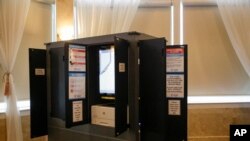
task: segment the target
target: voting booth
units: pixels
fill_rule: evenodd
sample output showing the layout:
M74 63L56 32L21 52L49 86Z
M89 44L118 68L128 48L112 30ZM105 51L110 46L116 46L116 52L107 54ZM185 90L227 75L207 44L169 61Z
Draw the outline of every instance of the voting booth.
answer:
M128 43L117 37L113 37L114 42L108 41L103 42L93 41L89 43L73 41L69 41L64 43L63 47L48 47L48 60L50 64L51 79L50 110L50 114L52 118L57 118L63 120L66 128L78 125L82 125L88 123L92 123L101 125L114 127L114 135L118 135L127 129L128 86L128 72L127 68L128 62ZM111 75L103 84L109 84L109 81L113 81L114 85L112 90L105 90L101 84L100 86L101 78L101 67L103 67L101 63L105 59L109 59L108 63L104 65L104 69L113 63L118 65L113 65ZM111 49L115 50L114 52L115 56L111 59ZM108 57L103 58L105 54L107 51ZM85 40L87 42L93 38ZM110 84L108 87L112 87Z
M31 125L31 137L37 137L43 135L48 134L48 140L53 141L57 140L64 141L68 140L77 141L119 140L124 141L150 141L154 140L161 141L169 140L174 141L187 141L187 45L166 46L166 38L158 38L145 34L137 32L122 33L106 35L72 40L55 42L46 44L46 50L29 49L30 71Z

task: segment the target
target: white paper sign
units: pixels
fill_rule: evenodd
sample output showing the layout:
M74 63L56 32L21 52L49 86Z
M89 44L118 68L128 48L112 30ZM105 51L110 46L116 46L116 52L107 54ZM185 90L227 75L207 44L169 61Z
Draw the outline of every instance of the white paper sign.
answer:
M173 48L171 49L166 49L166 62L167 72L184 72L184 49L182 48Z
M69 99L74 99L85 98L86 95L85 90L85 74L83 73L69 73Z
M45 69L43 68L35 68L35 75L38 76L44 76L45 74Z
M171 115L181 115L181 107L180 100L168 100L168 114Z
M168 98L184 98L184 75L182 74L167 74L166 77L166 93Z
M73 113L73 122L78 122L83 120L83 111L82 113L83 109L83 106L82 101L73 101L72 105L73 111L72 109Z
M69 67L69 71L86 71L86 49L83 47L76 46L70 45L69 50L69 64L68 62L69 66L67 67Z
M125 63L119 63L119 72L125 72L126 67L125 69Z

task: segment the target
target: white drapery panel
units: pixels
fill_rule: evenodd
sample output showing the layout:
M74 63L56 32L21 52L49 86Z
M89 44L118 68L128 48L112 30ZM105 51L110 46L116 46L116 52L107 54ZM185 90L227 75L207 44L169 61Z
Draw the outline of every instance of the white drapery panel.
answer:
M78 30L77 31L77 37L85 37L97 35L106 34L111 30L108 27L109 24L110 26L110 19L111 19L110 15L109 15L111 11L110 6L111 8L111 0L76 0L76 6L77 22L78 20L77 26Z
M115 33L128 31L134 18L137 11L138 7L140 3L140 0L114 0L113 6L112 19L111 29L111 33Z
M140 2L140 0L76 0L77 30L77 37L80 38L99 35L122 32L128 31L131 24L135 15Z
M222 19L229 37L233 47L242 65L249 77L250 77L250 27L249 29L250 21L250 15L249 17L250 9L250 0L217 0L217 2Z
M18 50L21 42L25 24L26 19L30 3L30 0L1 0L0 3L0 61L2 69L5 73L3 77L4 78L3 87L3 94L5 95L5 99L7 104L6 118L7 136L7 141L23 141L22 131L21 120L20 114L17 108L17 104L15 88L12 75L13 66L14 66Z
M188 74L189 78L188 81L189 95L196 96L217 96L221 95L226 96L231 95L250 95L250 79L245 71L238 58L235 52L230 40L228 36L223 22L221 18L219 10L217 6L184 6L184 33L185 41L188 45L189 49L188 55L189 54L188 60L189 69Z

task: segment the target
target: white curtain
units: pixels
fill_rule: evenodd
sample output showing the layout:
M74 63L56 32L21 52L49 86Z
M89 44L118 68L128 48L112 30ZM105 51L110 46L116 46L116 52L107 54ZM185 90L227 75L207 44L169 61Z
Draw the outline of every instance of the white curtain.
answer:
M128 31L131 24L135 15L140 2L140 0L76 0L76 10L77 20L76 18L77 24L77 37L80 38L92 36L108 34L113 33L124 32Z
M2 68L5 73L3 77L4 78L3 87L3 94L5 95L5 99L7 104L6 119L7 137L7 141L22 141L23 139L22 132L21 119L19 111L17 108L17 102L15 88L13 80L12 72L15 62L17 54L21 41L24 29L26 19L30 3L30 0L0 0L0 62Z
M227 32L232 44L235 51L242 65L249 77L250 77L250 14L250 0L217 0L217 2L221 16Z
M128 31L134 18L138 8L140 1L141 0L114 0L113 4L112 19L111 29L111 33L115 33Z

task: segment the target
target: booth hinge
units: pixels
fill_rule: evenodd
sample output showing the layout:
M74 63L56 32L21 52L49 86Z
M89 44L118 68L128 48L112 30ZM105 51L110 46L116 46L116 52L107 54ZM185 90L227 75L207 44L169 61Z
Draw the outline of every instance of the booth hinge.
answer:
M138 59L138 65L140 65L140 59Z

